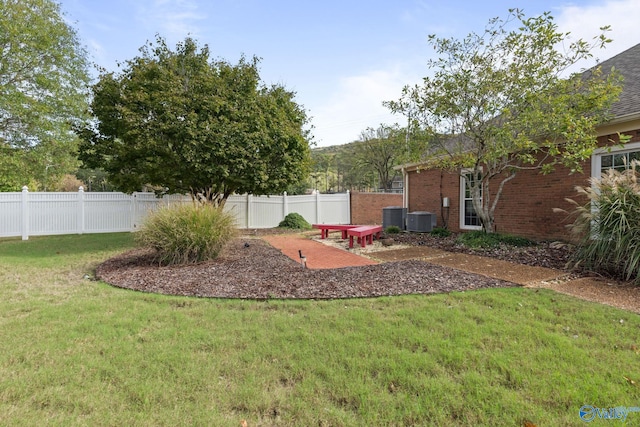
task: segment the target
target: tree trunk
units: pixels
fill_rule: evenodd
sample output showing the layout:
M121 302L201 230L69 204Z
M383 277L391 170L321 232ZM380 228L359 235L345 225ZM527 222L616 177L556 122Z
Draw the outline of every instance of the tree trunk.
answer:
M193 200L203 204L209 204L215 207L220 209L224 208L224 206L230 194L226 192L222 193L214 191L212 188L202 189L191 189L191 196Z
M516 175L515 171L511 171L506 176L499 184L496 194L491 197L489 175L482 176L479 172L474 172L476 176L482 178L478 180L474 180L473 184L470 189L473 199L473 205L476 212L480 219L484 231L488 233L492 233L496 232L495 225L495 210L506 183L513 179Z
M491 233L495 232L495 228L494 219L492 215L488 204L481 190L483 189L482 181L479 180L474 182L470 189L472 197L472 202L474 209L480 220L484 231L488 233Z

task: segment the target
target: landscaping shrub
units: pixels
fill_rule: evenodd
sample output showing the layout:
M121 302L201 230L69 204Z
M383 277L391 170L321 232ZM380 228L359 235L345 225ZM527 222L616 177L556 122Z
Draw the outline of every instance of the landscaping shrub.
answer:
M531 246L533 242L525 238L507 234L493 233L487 233L483 231L473 231L469 232L463 233L458 237L457 241L471 248L491 248L500 246L502 244L513 246Z
M451 231L443 227L435 227L430 233L430 235L437 237L448 237L451 235Z
M390 234L396 234L400 233L401 229L398 226L392 225L390 226L389 226L385 229L385 233Z
M159 263L167 265L195 263L217 258L229 241L236 235L235 220L233 216L221 209L208 204L183 204L163 207L154 212L146 219L136 236L136 241L139 246L153 248L156 252L156 259Z
M640 170L638 162L633 161L628 170L621 172L610 170L599 179L591 179L589 188L577 187L578 193L586 196L590 202L582 206L573 201L569 200L576 205L577 218L569 228L581 239L574 257L575 265L592 271L610 275L627 280L634 280L636 284L640 284L640 185L637 181Z
M312 228L310 224L298 213L289 213L278 225L279 228L298 229L307 230Z

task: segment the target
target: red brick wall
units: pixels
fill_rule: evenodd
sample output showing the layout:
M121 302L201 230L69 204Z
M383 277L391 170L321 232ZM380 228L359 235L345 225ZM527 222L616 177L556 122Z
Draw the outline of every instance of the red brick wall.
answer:
M459 199L459 175L437 170L422 170L419 172L409 172L409 199L408 212L423 211L431 212L436 214L438 227L442 227L446 226L453 231L458 231ZM447 209L442 207L442 197L449 197L451 206Z
M573 212L574 206L564 199L569 198L573 199L580 203L586 203L585 199L577 197L576 186L587 186L591 171L590 161L583 164L583 173L572 173L564 167L556 167L555 171L547 175L542 175L537 171L520 171L513 180L505 185L495 216L496 226L496 231L514 234L540 240L547 239L571 240L571 236L566 226L575 218L566 213L553 212L555 208L560 208L569 212Z
M559 167L554 173L544 176L535 171L519 171L515 178L506 184L497 206L495 216L496 228L498 232L509 233L540 240L547 239L559 239L568 240L570 236L565 226L568 222L566 213L553 213L553 208L561 208L571 212L573 206L564 199L576 197L575 185L587 186L590 173L590 162L584 165L584 174L569 174L569 170ZM446 226L453 231L460 232L460 179L457 173L442 172L438 170L424 170L418 173L410 171L409 184L409 201L408 212L419 211L427 211L436 213L438 226ZM449 197L449 209L442 207L442 197ZM497 190L499 182L495 180L492 184L492 192Z
M508 182L505 186L495 212L496 231L523 236L538 240L549 240L553 239L570 240L572 236L566 226L573 221L574 217L569 217L567 213L555 213L553 208L560 208L572 213L574 206L564 199L571 198L580 203L586 203L586 199L578 197L575 186L588 186L591 173L591 160L583 162L583 173L571 173L567 168L559 167L552 173L544 176L537 171L519 171L514 179ZM408 212L419 211L427 211L437 213L438 226L443 226L448 217L448 228L453 231L459 231L459 221L460 190L459 175L438 170L423 170L419 172L409 172L409 201ZM609 135L599 138L599 145L611 145L610 139L616 140L616 135ZM449 197L450 206L448 210L441 208L442 197ZM640 132L625 132L633 136L630 142L640 141ZM492 193L497 190L500 181L496 180L492 184Z
M402 206L403 200L402 194L386 193L370 193L350 192L351 214L351 224L376 225L382 225L382 208L390 206Z

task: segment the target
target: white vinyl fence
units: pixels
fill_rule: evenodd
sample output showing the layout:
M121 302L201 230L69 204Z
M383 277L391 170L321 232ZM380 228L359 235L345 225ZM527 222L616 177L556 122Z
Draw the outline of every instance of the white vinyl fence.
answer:
M21 236L24 241L30 236L94 233L125 232L135 231L150 211L163 204L191 202L191 198L187 196L175 195L156 198L155 193L135 193L131 195L112 192L92 192L84 193L82 186L77 193L59 192L38 192L30 193L25 186L21 193L0 193L0 237L10 237ZM260 196L242 195L232 196L226 201L225 209L235 215L238 228L267 228L276 227L288 213L300 213L309 223L325 223L348 224L350 220L350 196L348 192L339 194L320 194L296 196Z

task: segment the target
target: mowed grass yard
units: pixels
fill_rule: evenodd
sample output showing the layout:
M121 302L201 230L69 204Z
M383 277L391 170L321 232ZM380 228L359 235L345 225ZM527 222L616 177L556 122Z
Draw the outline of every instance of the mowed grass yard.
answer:
M323 301L256 301L185 298L131 292L84 278L101 261L134 245L130 233L0 240L0 425L128 426L240 426L244 419L248 426L293 425L297 426L412 425L443 426L519 426L527 420L538 426L577 426L585 424L578 415L582 404L605 408L640 406L640 315L542 290L515 288L434 295ZM640 413L630 413L626 425L640 425ZM625 425L596 418L590 425Z

